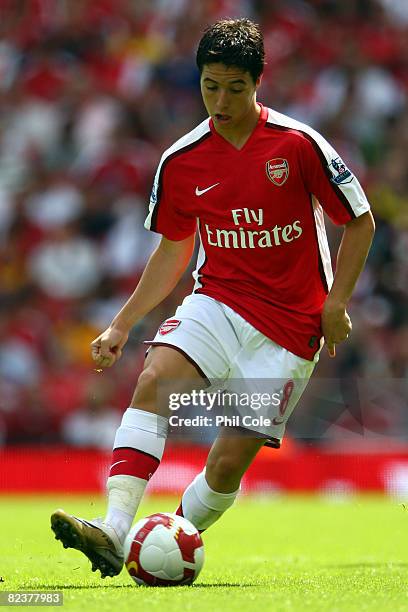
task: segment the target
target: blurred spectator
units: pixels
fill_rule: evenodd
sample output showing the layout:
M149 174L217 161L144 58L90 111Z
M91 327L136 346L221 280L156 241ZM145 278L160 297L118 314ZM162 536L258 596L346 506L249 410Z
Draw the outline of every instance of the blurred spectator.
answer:
M133 283L144 269L148 256L158 242L157 237L143 229L145 211L140 199L129 198L122 198L115 203L115 210L117 214L117 220L106 236L102 253L104 269L112 278L133 277Z
M75 225L69 224L53 229L48 235L48 239L43 242L32 252L27 264L32 278L41 289L48 295L55 298L79 298L85 296L97 286L102 274L97 246L91 241L79 233Z
M62 436L64 441L74 446L83 447L89 447L103 449L108 449L112 448L113 443L116 431L120 424L121 418L120 412L111 405L113 399L114 391L112 384L105 380L97 380L87 390L84 406L68 415L62 424Z
M80 216L83 206L83 199L80 191L72 182L51 174L48 183L37 185L35 191L26 198L25 205L25 216L31 223L39 227L45 232L54 228L65 225L75 220Z

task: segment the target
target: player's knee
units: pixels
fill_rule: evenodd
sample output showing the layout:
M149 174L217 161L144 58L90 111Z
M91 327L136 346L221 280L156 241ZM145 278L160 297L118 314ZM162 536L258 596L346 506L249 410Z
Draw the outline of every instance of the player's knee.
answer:
M152 364L143 370L140 375L135 389L132 401L132 406L135 407L141 408L147 405L151 405L156 403L158 379L159 379L159 374L157 368Z

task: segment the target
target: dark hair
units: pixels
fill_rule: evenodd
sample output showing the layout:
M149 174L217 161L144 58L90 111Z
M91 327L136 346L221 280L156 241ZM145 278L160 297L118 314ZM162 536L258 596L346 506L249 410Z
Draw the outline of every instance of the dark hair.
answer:
M201 73L205 64L220 63L230 66L234 66L250 73L255 83L263 71L265 55L264 51L263 36L257 24L246 18L241 19L222 19L206 29L198 45L196 60L198 68Z

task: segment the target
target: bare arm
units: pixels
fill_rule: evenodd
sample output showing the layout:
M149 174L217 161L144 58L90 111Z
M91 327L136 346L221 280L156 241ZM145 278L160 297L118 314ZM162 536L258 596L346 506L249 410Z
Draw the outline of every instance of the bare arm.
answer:
M322 328L329 355L335 358L335 345L345 340L352 328L350 319L346 311L347 305L359 276L364 266L374 233L375 225L371 212L367 212L349 222L345 227L337 258L337 265L335 277L332 288L327 297L322 314Z
M114 318L109 327L91 343L92 356L97 365L104 367L108 367L114 364L120 357L124 346L128 338L130 329L141 319L168 296L177 284L188 265L194 249L195 235L191 235L187 239L180 241L171 241L163 237L159 245L150 258L135 290L126 303Z

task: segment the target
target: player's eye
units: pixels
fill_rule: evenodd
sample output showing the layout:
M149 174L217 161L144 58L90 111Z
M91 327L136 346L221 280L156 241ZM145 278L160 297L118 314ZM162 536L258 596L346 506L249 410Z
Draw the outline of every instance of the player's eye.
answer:
M231 89L231 92L237 94L237 93L241 93L245 90L241 89Z
M209 91L216 91L217 87L216 86L212 86L206 85L206 89Z

